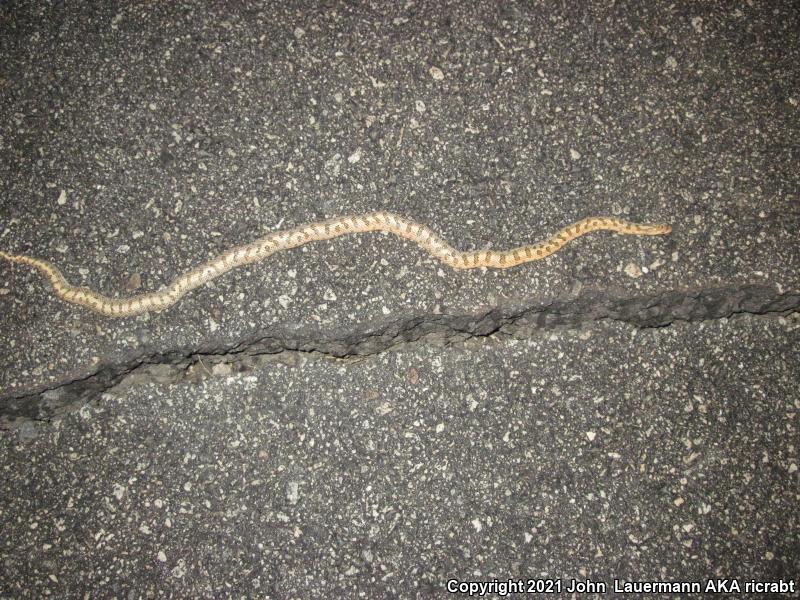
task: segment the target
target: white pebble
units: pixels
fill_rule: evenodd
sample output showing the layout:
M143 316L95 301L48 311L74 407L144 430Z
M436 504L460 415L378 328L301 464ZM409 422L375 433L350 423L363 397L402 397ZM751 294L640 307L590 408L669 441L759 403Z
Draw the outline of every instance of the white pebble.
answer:
M433 66L429 68L429 73L433 79L439 81L444 79L444 74L442 70L437 67Z

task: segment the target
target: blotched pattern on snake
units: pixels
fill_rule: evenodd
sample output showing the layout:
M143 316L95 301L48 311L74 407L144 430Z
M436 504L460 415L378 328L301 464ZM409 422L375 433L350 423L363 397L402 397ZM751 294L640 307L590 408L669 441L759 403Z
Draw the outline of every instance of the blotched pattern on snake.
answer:
M194 289L240 266L264 260L276 252L301 246L310 242L330 239L348 234L376 231L383 231L413 241L435 258L456 269L469 269L481 267L503 269L544 258L556 252L573 239L597 230L610 230L621 234L644 235L660 235L670 233L671 227L665 224L639 224L609 217L590 217L569 225L550 237L536 243L505 250L460 251L452 247L427 226L391 212L374 212L366 214L344 216L271 233L251 243L234 247L178 277L161 290L125 298L112 298L90 289L71 285L56 266L46 261L24 255L16 255L0 251L0 258L37 268L49 281L56 296L67 302L83 306L103 315L111 317L126 317L169 308Z

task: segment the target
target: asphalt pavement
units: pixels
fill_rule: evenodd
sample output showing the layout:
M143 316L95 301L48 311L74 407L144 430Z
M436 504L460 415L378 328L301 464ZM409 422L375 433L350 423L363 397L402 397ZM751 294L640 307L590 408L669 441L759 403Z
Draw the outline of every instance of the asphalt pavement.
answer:
M276 230L341 215L387 209L425 223L459 249L501 249L534 242L583 217L599 215L672 225L669 236L586 235L546 260L504 270L453 271L408 242L377 232L311 244L234 271L193 292L166 312L111 320L57 299L38 273L22 265L0 264L0 598L210 598L645 597L797 597L800 580L800 434L800 243L798 10L794 3L377 3L113 3L13 2L0 6L0 250L49 260L72 282L116 297L151 291L226 249Z

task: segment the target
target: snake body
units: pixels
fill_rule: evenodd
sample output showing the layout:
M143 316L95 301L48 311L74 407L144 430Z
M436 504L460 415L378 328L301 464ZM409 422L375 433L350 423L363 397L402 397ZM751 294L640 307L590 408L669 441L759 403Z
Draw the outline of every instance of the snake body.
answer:
M460 251L452 247L427 226L391 212L373 212L365 214L339 217L271 233L250 243L234 247L174 279L169 285L158 291L122 298L111 298L88 288L71 285L56 266L47 261L24 255L14 255L0 250L0 257L13 263L26 264L40 271L49 281L56 296L67 302L83 306L102 315L110 317L126 317L167 309L179 301L189 292L237 267L261 261L277 252L301 246L314 241L330 239L349 234L382 231L413 241L435 258L456 269L469 269L481 267L503 269L544 258L556 252L573 239L597 230L610 230L621 234L644 235L658 235L670 233L671 227L665 224L640 224L609 217L589 217L569 225L550 237L539 242L502 251L487 250L473 251Z

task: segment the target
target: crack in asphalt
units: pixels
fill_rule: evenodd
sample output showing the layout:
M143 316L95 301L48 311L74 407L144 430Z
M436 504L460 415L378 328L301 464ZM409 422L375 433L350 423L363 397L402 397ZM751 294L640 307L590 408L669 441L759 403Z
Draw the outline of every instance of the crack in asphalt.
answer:
M363 330L338 330L327 336L312 332L304 336L295 331L256 335L232 345L165 352L145 352L122 363L102 363L91 373L15 394L0 393L0 429L13 429L26 421L47 421L83 406L107 393L118 393L130 386L148 382L176 383L251 371L277 361L290 364L311 360L361 360L414 343L454 344L473 338L483 338L500 335L522 338L533 336L535 332L560 326L575 327L603 320L620 321L638 328L665 327L680 321L692 322L731 317L737 315L784 315L800 309L800 291L787 292L772 286L753 284L740 286L692 290L677 290L649 296L613 297L601 290L587 290L547 301L524 304L507 304L478 312L458 314L415 314Z

